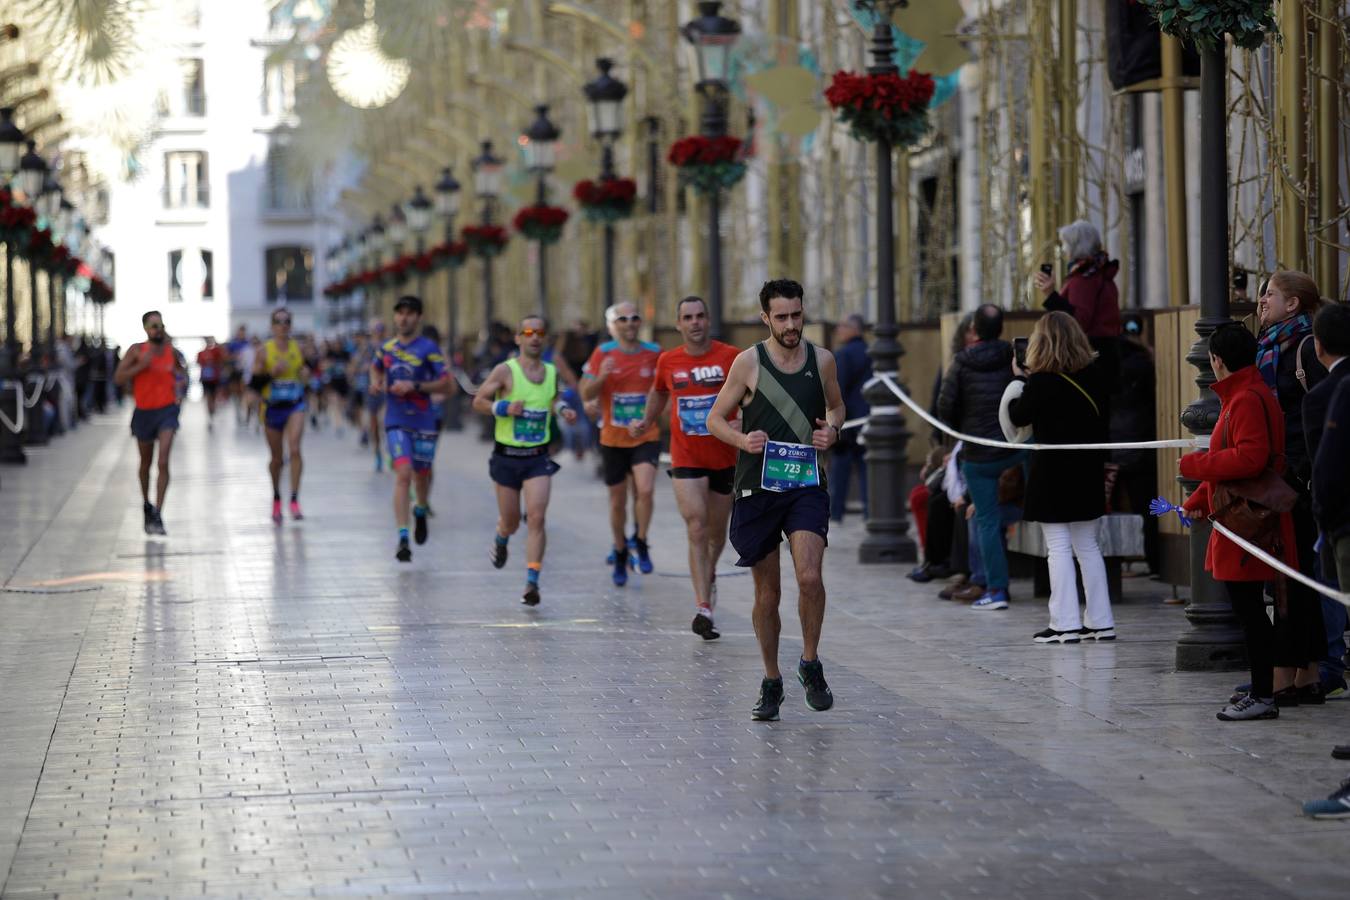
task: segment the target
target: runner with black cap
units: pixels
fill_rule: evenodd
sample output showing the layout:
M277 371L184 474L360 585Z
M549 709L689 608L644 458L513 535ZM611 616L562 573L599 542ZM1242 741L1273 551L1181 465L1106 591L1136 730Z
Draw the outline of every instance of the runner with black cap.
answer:
M803 286L784 279L767 282L760 291L761 319L770 328L770 337L738 355L706 420L708 430L720 440L738 448L730 539L740 556L737 566L752 567L755 593L752 619L766 672L752 717L757 720L776 721L783 698L783 684L777 658L781 621L780 542L787 537L798 586L803 649L797 671L809 709L821 711L831 708L833 699L817 655L826 598L821 572L829 522L829 499L820 455L836 443L846 415L833 354L804 340ZM740 408L741 430L728 423Z
M431 473L438 439L437 417L432 398L449 394L455 389L439 345L421 333L423 306L421 298L404 294L394 305L395 336L379 349L371 366L371 391L387 395L384 425L391 464L395 474L393 502L398 532L397 559L401 562L411 562L412 554L409 544L410 511L414 524L414 541L421 546L428 538L427 514ZM410 489L416 490L417 503L412 505Z

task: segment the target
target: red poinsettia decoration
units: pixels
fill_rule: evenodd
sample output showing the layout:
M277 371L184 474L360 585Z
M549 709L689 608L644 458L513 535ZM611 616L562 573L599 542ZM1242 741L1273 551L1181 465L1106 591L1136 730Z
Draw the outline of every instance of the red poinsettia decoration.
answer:
M710 138L698 135L681 138L670 147L667 160L678 168L681 183L691 187L701 194L706 194L733 186L744 176L747 167L743 161L743 142L738 138L727 136Z
M462 231L462 238L471 252L483 258L493 257L503 252L509 240L509 235L504 227L495 225L475 225L465 227Z
M467 243L461 240L443 242L432 246L428 252L439 262L443 262L453 268L457 268L463 265L466 261L469 250Z
M563 227L571 214L564 208L542 204L537 204L520 209L513 220L513 227L528 238L545 244L555 243L560 239Z
M928 107L935 91L935 82L929 75L912 70L907 74L860 74L844 71L836 72L824 97L850 128L855 137L868 141L886 139L896 146L909 146L917 142L929 129Z
M585 180L578 182L573 191L573 196L581 206L584 213L589 220L605 223L609 223L627 218L632 214L636 200L637 186L634 180L626 178L611 178L598 181Z

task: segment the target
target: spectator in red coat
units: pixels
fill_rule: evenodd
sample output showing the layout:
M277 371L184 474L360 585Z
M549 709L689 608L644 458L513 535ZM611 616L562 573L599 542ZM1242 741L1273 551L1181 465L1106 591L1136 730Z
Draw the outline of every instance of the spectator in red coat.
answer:
M1284 469L1284 418L1277 400L1256 368L1257 343L1255 335L1236 322L1219 326L1209 338L1209 355L1217 380L1213 387L1223 408L1208 450L1188 454L1179 459L1180 476L1202 482L1183 506L1196 518L1210 516L1212 493L1218 483L1256 477L1272 464L1279 473ZM1281 579L1279 572L1257 559L1215 530L1210 534L1204 567L1226 589L1235 613L1244 630L1251 677L1250 692L1238 695L1217 715L1221 721L1241 721L1279 717L1273 688L1275 645L1286 628L1277 603L1277 623L1272 625L1265 611L1263 583ZM1292 519L1285 513L1281 518L1283 560L1292 567L1298 564Z

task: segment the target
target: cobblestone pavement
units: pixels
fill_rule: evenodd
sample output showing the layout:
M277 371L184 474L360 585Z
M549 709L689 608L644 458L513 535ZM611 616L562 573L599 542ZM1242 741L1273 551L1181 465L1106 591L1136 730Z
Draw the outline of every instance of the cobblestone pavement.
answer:
M184 415L162 541L142 535L126 415L106 418L34 454L28 468L0 471L0 760L0 892L5 896L245 897L335 895L671 897L1345 897L1347 824L1303 820L1298 804L1330 791L1346 773L1327 751L1347 738L1350 702L1290 711L1278 722L1223 725L1213 715L1237 678L1171 672L1172 643L1185 621L1148 583L1131 582L1115 645L1046 647L1028 640L1046 621L1043 604L1022 601L1005 613L981 613L938 601L895 569L856 566L857 521L832 532L825 579L831 594L821 654L838 702L830 713L810 713L792 683L781 723L749 721L760 669L749 621L749 577L722 563L719 643L692 636L681 528L665 478L659 485L654 543L657 573L613 589L602 564L608 542L602 490L589 468L566 461L556 481L542 607L520 607L522 540L504 572L491 569L486 551L495 512L483 445L462 434L441 441L431 540L408 567L394 562L388 475L375 475L351 432L308 435L304 522L271 525L262 440L228 422L209 434L197 405ZM793 603L786 603L784 664L799 647Z

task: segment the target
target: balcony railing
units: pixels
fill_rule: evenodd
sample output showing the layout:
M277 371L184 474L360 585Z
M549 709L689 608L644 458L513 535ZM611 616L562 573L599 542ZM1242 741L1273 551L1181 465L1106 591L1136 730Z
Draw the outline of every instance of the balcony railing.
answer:
M184 187L176 188L165 186L161 193L163 208L168 209L209 209L209 189L204 186L199 186L194 189Z

